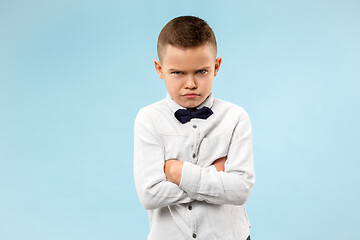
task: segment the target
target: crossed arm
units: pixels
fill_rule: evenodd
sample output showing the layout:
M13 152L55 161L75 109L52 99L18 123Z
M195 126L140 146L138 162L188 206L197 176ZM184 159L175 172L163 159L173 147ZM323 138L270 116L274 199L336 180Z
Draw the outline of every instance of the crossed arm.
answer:
M203 167L186 161L182 162L175 159L171 159L164 162L164 150L156 133L155 127L149 116L143 112L139 112L135 124L134 147L134 176L136 189L140 200L143 206L147 209L153 209L176 204L188 203L194 201L204 201L213 204L229 204L240 205L244 204L250 195L255 178L253 169L252 150L251 129L250 122L246 113L239 119L234 131L227 154L227 156L217 159L209 167Z
M180 161L175 159L170 159L165 162L164 168L164 172L166 176L166 180L176 184L176 185L180 185L181 178L182 172L183 162ZM215 167L218 172L222 171L223 173L225 170L225 161L227 160L227 156L219 158L212 163Z

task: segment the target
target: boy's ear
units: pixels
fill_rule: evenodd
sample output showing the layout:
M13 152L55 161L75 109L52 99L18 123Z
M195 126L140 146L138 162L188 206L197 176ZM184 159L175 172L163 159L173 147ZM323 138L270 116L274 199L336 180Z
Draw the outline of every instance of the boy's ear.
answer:
M161 79L164 79L161 65L159 61L158 60L154 60L155 68L158 74Z
M214 77L216 76L220 68L221 62L222 62L222 58L220 57L219 56L216 60L215 66Z

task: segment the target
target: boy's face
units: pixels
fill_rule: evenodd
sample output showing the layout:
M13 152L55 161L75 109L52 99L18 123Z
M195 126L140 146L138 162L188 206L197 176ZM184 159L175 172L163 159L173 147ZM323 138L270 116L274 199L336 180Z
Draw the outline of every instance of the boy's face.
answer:
M206 45L194 48L180 48L169 45L165 46L162 53L162 61L155 60L155 67L158 74L161 79L164 79L167 90L174 101L183 107L188 108L197 107L207 98L211 92L214 77L216 76L219 70L222 59L220 57L216 59L216 55L214 47L207 43Z

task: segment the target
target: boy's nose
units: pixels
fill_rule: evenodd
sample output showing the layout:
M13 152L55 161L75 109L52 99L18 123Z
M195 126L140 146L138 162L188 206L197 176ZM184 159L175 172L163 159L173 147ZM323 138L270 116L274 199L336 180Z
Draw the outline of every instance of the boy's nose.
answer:
M186 83L186 88L191 89L192 89L196 88L196 84L195 80L193 76L189 76Z

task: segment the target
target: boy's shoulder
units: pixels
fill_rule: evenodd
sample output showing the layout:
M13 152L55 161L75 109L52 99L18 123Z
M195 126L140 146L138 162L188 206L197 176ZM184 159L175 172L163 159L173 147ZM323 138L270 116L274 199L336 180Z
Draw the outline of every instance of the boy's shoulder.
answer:
M157 116L167 110L167 107L166 98L165 98L143 107L139 109L138 114L137 112L137 117L142 116L144 116L143 115L148 117Z

